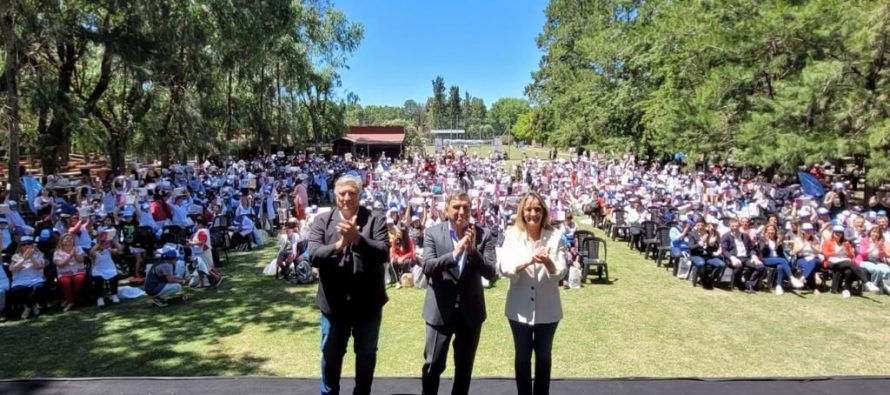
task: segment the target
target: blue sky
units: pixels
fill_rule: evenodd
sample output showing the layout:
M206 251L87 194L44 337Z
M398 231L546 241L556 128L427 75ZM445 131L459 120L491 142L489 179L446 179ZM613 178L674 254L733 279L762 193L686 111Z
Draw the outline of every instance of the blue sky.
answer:
M408 98L423 103L432 93L431 81L439 74L443 77L447 86L459 85L462 97L465 91L476 97L482 97L488 106L500 97L522 97L524 88L531 80L530 73L536 70L541 54L534 41L544 24L546 0L444 0L436 1L414 0L334 0L334 7L343 10L349 20L364 24L364 38L349 62L350 69L342 71L342 92L351 91L358 95L363 106L371 104L401 106Z

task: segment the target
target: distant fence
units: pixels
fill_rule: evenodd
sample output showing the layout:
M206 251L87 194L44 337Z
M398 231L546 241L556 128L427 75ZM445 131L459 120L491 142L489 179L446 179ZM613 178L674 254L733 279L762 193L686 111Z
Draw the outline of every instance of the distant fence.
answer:
M464 146L462 145L473 146L479 146L494 145L494 140L490 139L482 140L455 139L443 139L444 144L449 145Z

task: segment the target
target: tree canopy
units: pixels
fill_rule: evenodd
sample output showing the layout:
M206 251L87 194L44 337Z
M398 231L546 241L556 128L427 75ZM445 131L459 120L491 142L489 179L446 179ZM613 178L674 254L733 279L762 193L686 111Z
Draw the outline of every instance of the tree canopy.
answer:
M406 126L409 139L413 143L418 144L429 143L420 137L430 130L437 129L464 129L470 139L487 139L516 132L514 126L524 113L531 111L528 100L520 98L503 98L496 101L489 110L483 99L474 96L465 89L462 97L459 85L452 85L447 90L444 77L438 76L432 80L431 96L422 104L414 100L406 100L402 107L374 105L361 106L358 102L358 98L348 103L346 110L346 122L351 125L365 126L372 125L399 125Z
M270 152L273 146L297 146L307 141L322 142L341 135L345 129L345 101L334 93L340 83L339 74L363 37L363 29L326 1L306 0L199 0L193 1L117 0L65 1L9 0L0 7L0 20L3 24L4 65L2 83L4 116L20 126L23 150L40 157L44 173L53 173L66 163L71 152L106 152L115 171L122 171L127 154L139 154L164 161L246 149ZM12 122L3 122L12 133Z
M526 91L535 106L535 122L523 121L524 132L562 146L591 144L604 149L619 148L656 156L682 151L694 158L705 157L711 161L775 167L786 170L818 161L845 156L864 156L870 183L890 177L890 122L888 116L890 41L890 6L887 2L814 0L805 1L669 0L551 0L546 9L547 20L536 42L544 55Z

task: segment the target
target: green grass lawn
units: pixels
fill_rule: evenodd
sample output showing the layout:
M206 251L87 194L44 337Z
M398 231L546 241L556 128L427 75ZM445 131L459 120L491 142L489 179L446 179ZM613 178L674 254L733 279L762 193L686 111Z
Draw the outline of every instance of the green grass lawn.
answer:
M624 247L623 243L609 243L612 284L586 284L583 289L561 291L565 315L557 332L554 354L554 377L678 376L761 376L876 375L890 372L881 359L890 353L890 297L871 295L844 300L838 295L787 294L781 297L765 292L748 294L690 287ZM258 252L231 254L232 262L223 268L227 277L222 289L193 293L193 299L164 309L151 309L146 298L101 310L91 307L62 314L53 310L34 320L0 323L0 377L134 376L139 375L180 376L236 375L319 376L319 314L313 304L315 286L295 286L261 275L262 266L273 257L274 250L267 248ZM424 290L390 289L380 338L377 376L420 376L425 325L420 316ZM502 280L486 292L489 320L484 324L474 372L478 376L512 376L512 342L503 310L508 283ZM348 355L343 372L351 376L354 359Z

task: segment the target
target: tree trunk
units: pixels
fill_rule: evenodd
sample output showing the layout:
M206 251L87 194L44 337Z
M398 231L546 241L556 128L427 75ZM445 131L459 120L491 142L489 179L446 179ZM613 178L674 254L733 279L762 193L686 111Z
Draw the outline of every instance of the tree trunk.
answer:
M63 137L61 117L54 114L45 134L38 137L39 147L39 153L44 174L47 175L56 173L59 167L58 152L58 145Z
M70 128L66 129L65 137L59 146L59 164L62 170L67 170L70 159L71 145L71 137Z
M233 81L232 70L227 70L227 79L226 102L226 127L225 125L226 141L231 142L234 134L233 130L232 115L233 110L232 103L232 87Z
M158 141L165 141L167 138L167 132L169 129L173 119L175 109L179 104L180 97L179 94L178 89L175 85L171 90L171 101L163 124L157 133ZM159 158L161 161L161 166L165 168L169 166L170 162L171 154L170 150L162 147L158 147Z
M58 80L52 106L52 120L47 128L46 133L40 136L40 142L42 165L44 175L56 174L62 165L62 154L70 137L69 124L72 110L69 95L73 75L76 68L77 53L75 48L75 44L69 41L58 44L57 50L61 63L57 66Z
M312 97L310 92L310 96L307 105L307 111L310 117L310 123L313 140L314 145L317 146L321 143L321 136L320 123L319 116L317 112L317 108Z
M19 125L19 108L17 87L18 65L18 40L13 29L13 11L10 4L6 3L2 10L2 30L6 49L5 60L6 105L8 109L7 117L7 127L9 136L8 153L8 182L10 186L7 199L20 200L22 193L22 186L19 181L20 177L19 170L19 140L20 136Z
M265 110L266 106L265 99L265 73L264 67L260 66L260 85L257 90L257 92L259 99L259 108L257 124L258 140L259 147L263 154L268 154L270 151L271 140L270 131L267 124L265 116Z
M110 137L108 141L107 151L109 155L109 162L110 168L113 174L124 174L126 163L127 137L128 133L121 130L110 130Z
M280 62L276 62L276 87L277 109L277 142L278 150L283 150L283 137L282 118L281 95L280 68Z

